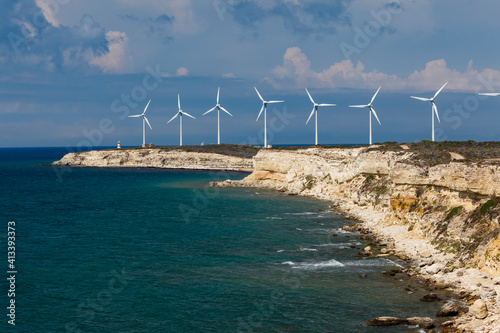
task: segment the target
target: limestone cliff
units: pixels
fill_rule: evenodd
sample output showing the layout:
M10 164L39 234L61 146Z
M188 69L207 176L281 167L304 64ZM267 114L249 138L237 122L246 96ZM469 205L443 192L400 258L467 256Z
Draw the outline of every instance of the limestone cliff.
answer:
M171 150L154 148L148 149L139 148L137 149L126 149L96 150L85 152L69 153L59 160L52 165L67 166L96 167L145 167L175 169L210 170L251 171L253 168L253 160L249 157L233 156L207 152L197 152L185 150Z
M489 302L489 322L476 323L474 318L464 318L461 327L466 331L475 331L474 324L489 332L489 327L499 327L500 313L500 285L500 197L500 166L496 164L496 159L468 159L454 152L446 152L447 159L443 164L432 160L430 165L416 152L406 149L383 150L372 147L368 148L312 148L292 151L276 150L262 150L254 157L255 167L254 172L241 181L228 181L212 185L227 186L246 186L265 187L297 195L311 196L332 201L341 210L362 220L365 227L374 232L392 246L400 256L412 258L416 264L414 271L434 283L449 287L458 292L466 291Z

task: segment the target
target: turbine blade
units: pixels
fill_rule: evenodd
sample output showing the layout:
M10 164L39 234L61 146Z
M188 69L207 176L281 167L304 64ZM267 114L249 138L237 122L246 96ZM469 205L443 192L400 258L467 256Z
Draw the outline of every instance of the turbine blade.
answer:
M348 107L355 108L365 108L370 106L368 105L351 105Z
M277 103L282 103L286 101L270 101L266 103L270 104Z
M336 104L319 104L318 106L322 107L329 106L336 106Z
M488 96L497 97L495 96L500 96L500 93L479 93L478 95Z
M152 128L148 120L144 115L143 117L144 119L152 131Z
M434 112L436 115L438 121L440 124L440 120L438 112L437 107L434 102L433 104L432 102L432 107Z
M412 96L410 96L411 98L423 101L431 101L431 99L427 98L418 97Z
M132 115L127 117L140 117L143 115L141 114L139 115Z
M220 107L221 109L222 110L231 116L234 116L224 108L222 107Z
M311 113L310 114L309 118L307 119L306 124L307 125L313 115L316 110L316 108L313 108Z
M381 86L380 86L372 98L370 104L372 104L375 99L381 88Z
M167 123L167 124L174 120L179 114L179 112L177 112L174 117L171 118Z
M260 117L263 111L265 106L263 105L265 104L263 104L261 109L256 120L257 122Z
M217 104L219 104L220 89L220 87L218 88L217 99Z
M181 110L180 98L180 94L178 94L178 109Z
M151 99L150 99L142 114L143 116L145 114L149 105L151 101Z
M266 101L264 100L259 92L255 86L254 88L258 95L260 99L264 102Z
M305 88L306 91L310 99L313 104L316 104L314 101L307 88Z
M187 116L193 119L197 119L196 118L189 114L183 111L182 114Z
M215 110L216 108L216 106L211 109L207 111L203 114L203 116Z
M444 88L448 83L447 81L436 93L433 98L434 100Z
M373 113L379 124L380 126L381 124L381 123L378 117L376 112L373 107L370 107L371 112Z

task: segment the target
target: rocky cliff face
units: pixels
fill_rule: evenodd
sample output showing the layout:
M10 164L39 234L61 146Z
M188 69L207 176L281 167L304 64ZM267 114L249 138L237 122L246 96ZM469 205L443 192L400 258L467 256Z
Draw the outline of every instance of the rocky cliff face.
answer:
M148 149L125 149L121 150L115 149L113 150L105 150L74 153L70 153L66 155L60 160L53 163L54 165L65 166L100 167L146 167L176 169L222 170L241 171L251 171L253 168L253 162L251 158L238 157L212 153L205 153L176 150Z
M467 291L489 302L489 324L475 322L478 318L471 317L463 320L462 327L466 331L476 326L489 332L488 327L499 327L500 313L498 291L500 295L500 200L497 196L500 192L500 167L492 162L484 161L454 160L448 163L426 166L415 162L415 153L407 150L387 151L370 148L332 149L312 148L294 151L261 150L255 157L255 171L241 181L229 181L213 185L228 186L248 186L265 187L293 194L311 196L332 201L341 210L362 220L366 228L372 230L393 247L398 255L413 258L416 265L415 272L434 283L450 287L456 291Z

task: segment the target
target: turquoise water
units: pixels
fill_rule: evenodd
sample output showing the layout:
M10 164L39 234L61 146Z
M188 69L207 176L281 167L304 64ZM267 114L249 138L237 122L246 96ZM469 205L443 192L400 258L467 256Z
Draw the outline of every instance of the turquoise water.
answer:
M339 228L348 222L329 208L328 202L296 197L258 189L210 188L208 182L218 179L242 179L245 174L171 171L148 169L74 169L55 172L49 163L63 156L67 149L0 149L0 220L2 252L5 264L0 272L7 274L7 221L16 221L16 327L11 327L3 314L2 332L387 332L418 331L413 328L372 328L363 326L366 320L383 315L408 316L433 316L439 305L418 302L423 291L410 295L403 289L409 282L382 275L382 271L398 267L397 258L359 260L352 256L367 244L355 234L340 232ZM7 291L10 285L3 282L0 303L8 307ZM367 273L367 278L358 278L360 273Z

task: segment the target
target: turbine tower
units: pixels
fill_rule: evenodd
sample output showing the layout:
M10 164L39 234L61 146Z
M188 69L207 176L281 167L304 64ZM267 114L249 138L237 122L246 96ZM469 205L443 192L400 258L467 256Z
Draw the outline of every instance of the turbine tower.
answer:
M264 148L268 148L267 141L267 104L282 103L285 101L266 101L264 100L259 92L255 86L254 88L257 93L263 104L261 109L256 120L257 122L260 117L263 111L264 111Z
M142 114L129 116L134 118L137 117L142 117L143 119L143 143L142 145L144 148L146 139L145 132L146 130L145 127L146 122L152 131L152 128L148 120L145 115L146 112L149 105L151 101L151 99L150 99Z
M423 101L430 101L432 106L431 116L432 118L432 141L435 141L435 133L434 126L435 128L434 117L434 113L436 116L439 123L440 121L437 107L435 103L435 99L448 83L447 81L436 93L433 98L426 98L411 96L411 98L412 98Z
M218 119L218 144L220 144L220 111L222 110L231 116L233 115L226 110L226 109L221 106L219 101L220 91L220 86L218 89L217 98L217 102L215 106L216 107L214 107L203 114L203 116L217 109Z
M372 112L379 124L380 126L381 124L376 112L373 107L373 103L375 99L381 88L380 86L372 98L369 104L365 105L351 105L348 107L359 108L368 108L369 110L369 144L372 145Z
M177 116L180 116L180 146L184 145L183 144L182 138L183 134L182 129L182 121L183 115L185 115L191 118L195 119L197 119L186 112L182 111L180 101L180 96L178 93L178 109L179 109L175 116L170 119L167 123L167 124L174 120Z
M313 108L311 113L307 121L306 122L306 126L313 115L314 113L315 115L315 145L318 145L318 119L317 115L318 107L329 106L336 106L336 104L318 104L315 102L306 87L305 89L310 99L313 104Z

